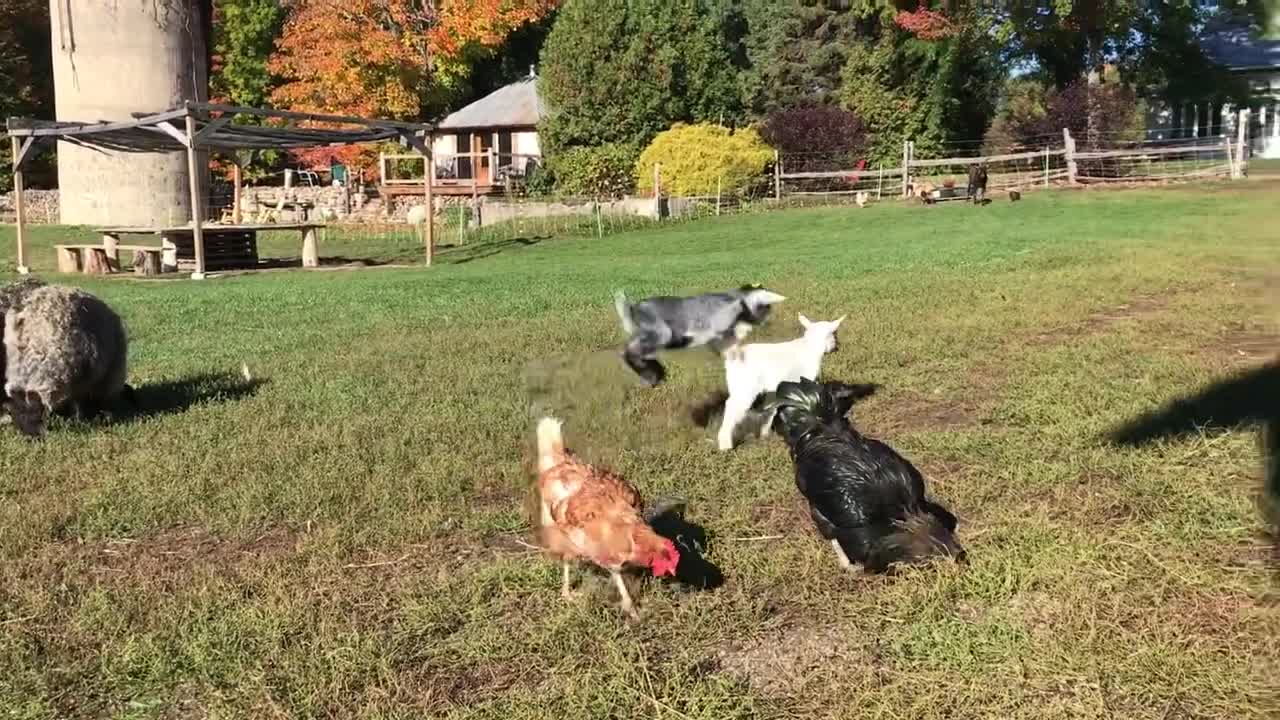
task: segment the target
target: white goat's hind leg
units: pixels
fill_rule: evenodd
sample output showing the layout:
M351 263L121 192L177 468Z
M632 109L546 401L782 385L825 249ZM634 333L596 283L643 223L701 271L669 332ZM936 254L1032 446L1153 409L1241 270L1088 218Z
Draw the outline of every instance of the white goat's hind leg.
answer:
M843 569L848 569L852 567L852 564L848 557L836 539L830 541L837 556L839 566Z
M627 616L633 619L638 619L638 614L635 609L632 599L627 589L620 572L611 569L611 576L619 592L621 599L621 609Z
M736 396L730 395L724 407L723 417L718 437L719 449L724 452L733 449L733 435L735 427L742 421L750 407L751 399L745 399L740 395Z

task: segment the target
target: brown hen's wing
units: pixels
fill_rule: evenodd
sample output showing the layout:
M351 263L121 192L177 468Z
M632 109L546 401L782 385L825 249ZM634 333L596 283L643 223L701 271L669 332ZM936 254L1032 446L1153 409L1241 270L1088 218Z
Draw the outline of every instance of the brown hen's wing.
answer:
M638 517L642 507L642 499L638 491L621 477L609 471L587 465L590 472L588 481L584 482L582 488L564 504L562 523L581 526L608 517L621 519L625 518Z

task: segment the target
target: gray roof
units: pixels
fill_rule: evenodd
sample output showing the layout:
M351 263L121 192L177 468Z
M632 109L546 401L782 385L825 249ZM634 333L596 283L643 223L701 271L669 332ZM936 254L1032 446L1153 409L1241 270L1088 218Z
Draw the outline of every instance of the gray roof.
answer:
M1280 69L1280 40L1261 39L1253 29L1246 25L1228 25L1206 29L1200 40L1201 47L1209 59L1231 70Z
M456 129L502 127L535 127L545 112L543 103L537 91L536 77L530 77L505 86L449 115L436 126L440 129Z

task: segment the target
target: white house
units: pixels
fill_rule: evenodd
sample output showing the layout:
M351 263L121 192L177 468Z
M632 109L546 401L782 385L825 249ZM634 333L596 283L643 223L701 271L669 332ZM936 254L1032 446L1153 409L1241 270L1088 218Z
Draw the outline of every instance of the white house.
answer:
M538 93L536 78L531 70L530 77L505 86L451 114L438 123L432 137L432 148L436 169L437 185L447 190L452 184L470 188L474 182L479 192L484 193L501 184L509 176L522 177L531 162L541 162L541 152L537 129L538 123L544 114L544 106Z
M1207 57L1248 82L1253 94L1249 107L1249 126L1250 150L1253 157L1280 158L1280 40L1260 39L1248 26L1237 24L1211 25L1200 35L1200 45ZM1205 102L1183 104L1175 107L1153 106L1148 117L1148 128L1151 139L1188 138L1215 136L1234 132L1236 112L1241 109L1218 103Z

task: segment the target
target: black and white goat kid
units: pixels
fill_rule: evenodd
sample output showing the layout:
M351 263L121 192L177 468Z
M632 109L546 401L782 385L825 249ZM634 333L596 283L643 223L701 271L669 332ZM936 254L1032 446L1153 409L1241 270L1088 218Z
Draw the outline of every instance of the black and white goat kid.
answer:
M912 564L937 556L949 556L963 562L966 554L954 536L958 520L945 508L927 499L923 475L909 462L884 443L860 434L845 417L855 401L874 392L874 386L837 383L819 384L807 378L797 382L784 382L766 400L766 407L777 411L773 429L785 438L792 455L797 486L809 504L811 515L821 535L830 541L843 568L859 562L867 572L884 572L896 563Z
M767 319L771 306L785 300L783 296L759 286L745 286L735 290L689 297L657 296L629 304L622 292L615 293L615 307L628 338L623 354L626 363L650 386L656 386L665 379L666 370L656 359L658 351L708 346L719 354L736 345Z

